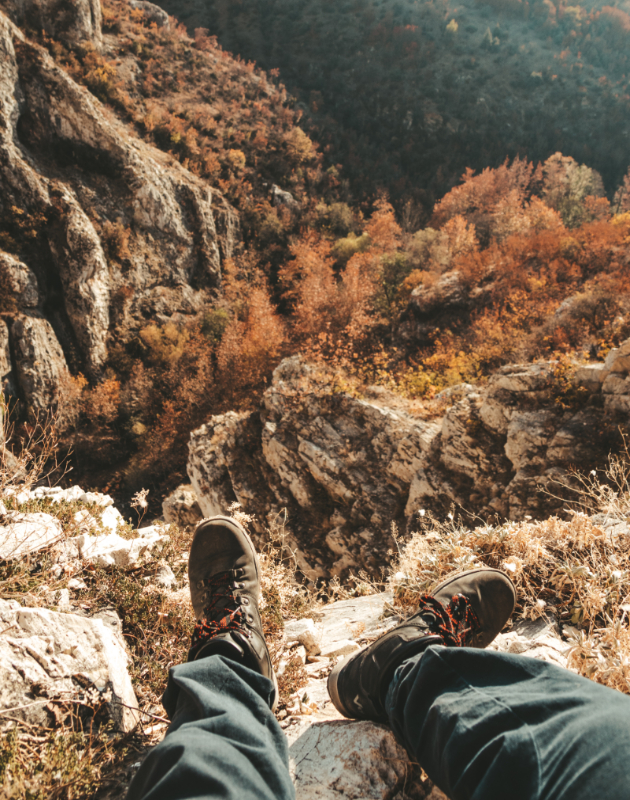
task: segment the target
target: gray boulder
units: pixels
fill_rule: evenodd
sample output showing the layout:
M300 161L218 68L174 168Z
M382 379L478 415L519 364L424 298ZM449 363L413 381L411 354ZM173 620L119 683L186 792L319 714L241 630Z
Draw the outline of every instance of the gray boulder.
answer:
M57 407L64 382L68 380L70 375L64 354L50 323L42 317L26 316L19 316L14 319L10 333L12 347L16 370L17 382L33 416L44 414Z
M128 657L121 639L99 619L94 619L37 608L23 608L15 601L0 601L0 618L4 633L0 640L0 712L0 726L6 728L15 726L12 716L37 726L47 726L54 720L52 707L72 701L93 706L103 704L120 731L130 732L138 723L137 702L127 669Z
M135 9L139 9L143 11L148 20L155 23L159 27L163 27L168 28L170 24L168 14L158 6L146 0L130 0L130 6Z
M198 503L192 486L183 484L178 487L163 501L162 506L163 514L165 522L174 524L182 528L194 525L201 520L203 515L200 507Z

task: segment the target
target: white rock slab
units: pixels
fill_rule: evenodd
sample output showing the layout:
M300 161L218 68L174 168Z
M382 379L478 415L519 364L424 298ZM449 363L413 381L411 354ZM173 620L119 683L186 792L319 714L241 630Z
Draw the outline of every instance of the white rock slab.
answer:
M488 649L516 654L547 661L567 669L567 652L570 645L561 639L557 624L554 619L541 618L536 620L520 620L514 623L510 631L506 633L499 634L493 642L489 645Z
M310 618L287 621L284 628L287 645L290 645L296 642L304 646L307 652L312 655L318 655L320 651L319 641L320 637L315 627L314 621Z
M4 560L16 558L38 551L60 539L62 535L62 528L60 524L55 518L48 514L38 512L36 513L15 513L8 515L8 524L0 527L0 559Z
M313 615L322 643L331 644L332 642L350 639L354 640L377 635L398 623L397 617L383 619L383 612L386 605L393 603L393 596L391 592L383 592L377 594L340 601L336 602L324 607Z
M360 650L361 646L357 642L350 639L344 639L327 644L323 644L320 651L322 656L330 658L349 655Z
M124 524L124 519L118 510L113 506L107 506L101 514L101 522L104 528L108 529L113 533L115 533L120 525Z
M0 618L3 634L0 638L0 727L15 726L8 717L13 716L36 725L46 725L51 721L46 706L53 699L82 700L85 696L86 684L99 690L107 701L111 716L121 731L131 731L137 723L137 702L127 669L128 655L119 637L99 619L94 619L37 608L22 608L14 601L0 601Z
M141 530L136 538L130 539L125 539L115 533L98 536L83 534L65 543L65 559L73 558L74 553L71 548L76 550L76 557L102 567L113 566L124 568L133 568L142 562L158 544L169 542L170 537L162 530L153 527Z

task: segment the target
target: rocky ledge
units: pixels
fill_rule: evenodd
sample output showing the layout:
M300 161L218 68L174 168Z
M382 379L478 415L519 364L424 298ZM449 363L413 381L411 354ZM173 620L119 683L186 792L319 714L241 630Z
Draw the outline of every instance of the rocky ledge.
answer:
M547 362L503 367L481 388L465 384L441 393L438 415L424 416L403 400L377 388L359 398L337 390L311 365L296 356L281 362L258 410L251 413L229 413L214 417L190 436L188 473L204 515L223 513L233 501L258 519L260 532L268 522L288 519L289 542L310 581L364 569L376 576L396 545L390 531L393 522L402 532L417 529L424 514L464 513L471 518L521 520L560 512L575 483L574 468L584 473L604 467L630 409L630 340L610 352L604 363L573 367Z
M238 238L239 217L219 192L180 165L176 160L144 142L54 62L48 51L27 39L17 26L26 19L66 45L84 41L97 49L109 47L101 32L100 2L89 0L67 3L2 1L0 7L0 212L9 230L20 230L27 245L5 234L0 241L0 391L23 401L30 414L46 413L57 405L71 375L81 372L96 382L102 375L109 348L126 342L150 319L164 322L174 317L180 321L198 313L220 291L222 262L229 257ZM148 2L137 5L144 14L164 13Z
M62 727L71 713L84 715L84 726L91 720L109 720L108 736L136 732L143 744L133 762L124 762L108 797L121 798L145 751L163 736L167 726L160 704L146 706L143 678L149 666L136 663L123 634L123 622L114 607L87 601L87 584L98 567L125 584L136 581L140 597L160 597L149 614L155 637L164 636L159 619L173 616L173 609L181 608L186 618L191 612L184 569L191 534L164 523L132 529L106 495L72 489L8 487L4 490L0 516L0 550L3 565L27 563L31 575L45 574L47 583L34 584L19 597L0 601L0 735L15 728L31 742L38 732ZM284 699L277 717L289 741L291 772L299 800L348 800L359 797L377 800L439 800L444 796L416 766L385 725L345 720L334 709L326 690L327 677L334 664L353 654L399 621L390 591L323 604L312 603L306 617L283 620L283 631L274 646L279 677L296 664L307 674L299 689ZM553 618L517 622L494 641L492 648L544 659L566 667L566 645ZM189 492L179 491L180 499L186 504ZM138 611L137 604L130 609L133 617Z

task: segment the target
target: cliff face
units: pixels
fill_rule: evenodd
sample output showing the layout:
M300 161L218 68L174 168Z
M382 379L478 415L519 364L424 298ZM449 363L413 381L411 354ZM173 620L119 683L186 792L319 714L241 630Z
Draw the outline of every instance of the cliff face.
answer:
M148 320L167 320L174 314L195 315L220 289L222 260L230 254L238 237L238 216L220 194L169 157L137 138L85 89L73 81L42 48L26 40L13 21L37 23L63 41L88 40L95 49L102 46L99 4L87 1L69 6L60 17L54 5L0 2L0 55L0 217L0 344L0 378L4 389L17 394L33 412L55 405L68 370L98 379L112 344L124 342Z
M263 528L269 520L285 520L285 510L302 571L313 580L365 569L377 576L396 545L391 535L392 522L402 531L417 530L425 514L463 513L487 520L493 518L519 520L561 512L566 498L571 498L575 467L583 473L605 465L619 421L629 404L630 341L610 353L605 363L585 366L563 377L556 362L509 366L498 371L483 389L465 384L445 393L442 416L424 419L413 414L405 402L376 390L364 400L333 391L314 369L297 357L286 359L277 369L259 410L250 414L230 413L214 417L191 435L188 471L204 515L223 513L236 500L248 514L255 514Z

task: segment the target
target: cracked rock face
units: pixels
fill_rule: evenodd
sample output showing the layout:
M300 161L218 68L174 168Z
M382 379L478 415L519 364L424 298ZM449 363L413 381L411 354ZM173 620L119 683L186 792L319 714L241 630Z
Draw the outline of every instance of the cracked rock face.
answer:
M630 406L630 341L609 356L605 364L576 369L577 402L559 403L554 363L514 365L500 369L483 388L466 385L448 393L442 418L426 420L410 413L403 401L376 390L367 400L333 392L316 370L298 357L286 358L276 370L258 411L247 414L229 413L214 417L190 436L188 472L204 516L222 513L236 500L247 513L256 515L260 534L269 521L289 519L290 543L305 575L312 580L365 569L376 576L396 545L390 535L392 521L403 531L416 529L425 510L441 516L459 508L486 519L540 517L561 511L575 466L584 473L605 465L608 453L615 450L615 430Z
M54 39L67 44L76 44L87 41L99 48L102 43L102 34L101 30L102 14L99 0L74 0L70 3L64 3L59 0L3 0L2 6L12 21L19 25L25 25L43 30Z
M50 322L42 317L28 316L18 316L14 320L10 330L10 341L15 368L15 379L20 387L29 409L33 416L44 415L51 409L55 409L60 389L69 378L69 371L64 354Z
M93 701L100 696L108 707L110 715L121 731L131 731L137 723L137 715L132 709L137 708L137 703L127 668L128 657L121 639L99 619L93 619L41 609L23 608L15 601L0 601L0 619L5 633L0 639L0 708L34 725L49 725L52 719L51 711L47 707L51 700Z
M0 10L0 215L18 214L22 224L33 228L34 238L6 245L13 252L0 251L0 311L4 321L0 331L0 369L7 370L5 325L9 332L10 369L1 375L2 383L33 412L56 405L67 370L99 380L111 345L124 343L151 319L165 322L175 315L196 315L220 291L222 262L230 255L238 237L238 216L221 195L168 156L140 140L54 62L46 50L26 40L12 20L41 27L57 39L71 43L88 39L99 47L102 39L99 0L84 0L63 4L63 14L57 2L2 0ZM26 340L36 339L40 357L33 359L23 353Z

